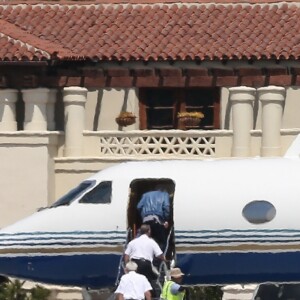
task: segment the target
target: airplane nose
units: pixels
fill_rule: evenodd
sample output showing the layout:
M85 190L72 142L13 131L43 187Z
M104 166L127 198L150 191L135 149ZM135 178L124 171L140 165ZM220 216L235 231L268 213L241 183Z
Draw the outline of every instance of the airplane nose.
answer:
M0 275L12 277L44 283L60 285L85 287L92 288L100 288L110 286L114 284L122 253L120 241L124 241L124 237L125 233L121 232L119 236L114 241L116 245L111 245L112 241L107 239L107 234L99 232L86 232L72 231L68 232L32 231L22 232L14 230L6 231L2 230L0 233Z
M17 277L21 277L28 276L28 273L32 271L32 266L31 268L29 258L25 254L29 252L27 247L29 247L32 243L29 236L23 234L3 233L3 231L0 231L0 274L7 276Z

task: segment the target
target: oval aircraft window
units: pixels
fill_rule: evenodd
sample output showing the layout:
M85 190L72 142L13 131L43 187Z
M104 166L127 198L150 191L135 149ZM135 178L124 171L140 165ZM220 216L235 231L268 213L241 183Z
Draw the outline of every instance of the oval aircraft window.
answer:
M276 210L274 206L269 202L265 200L256 200L247 204L244 208L242 212L244 218L251 223L256 224L260 224L264 223L269 222L274 219L274 218L276 214Z

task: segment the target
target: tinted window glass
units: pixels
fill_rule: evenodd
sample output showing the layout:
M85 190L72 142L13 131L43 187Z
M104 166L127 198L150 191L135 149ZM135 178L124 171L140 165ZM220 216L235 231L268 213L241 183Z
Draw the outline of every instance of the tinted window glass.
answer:
M256 200L247 204L244 208L242 212L243 215L250 223L257 224L265 223L270 221L274 218L276 214L276 210L274 206L269 202L264 200Z
M55 207L63 205L67 205L77 198L85 191L91 187L95 182L96 181L85 181L75 188L71 190L66 194L57 200L51 207Z
M83 196L83 198L78 202L83 203L91 203L95 204L99 203L103 204L107 203L111 203L112 183L111 181L104 181L106 182L102 182L99 184L92 190Z

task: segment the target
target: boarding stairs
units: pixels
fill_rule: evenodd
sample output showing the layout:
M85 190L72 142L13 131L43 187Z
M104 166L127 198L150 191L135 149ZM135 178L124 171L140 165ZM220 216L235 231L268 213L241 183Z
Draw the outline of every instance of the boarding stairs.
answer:
M153 290L155 297L151 298L154 300L159 299L161 294L163 285L166 279L169 275L169 272L170 264L163 261L159 263L157 267L153 265L153 272L157 274L157 279L154 281L150 282L153 289ZM118 270L118 272L115 283L115 287L117 287L119 283L121 277L124 273L125 266L124 263L124 256L122 253L120 260ZM124 252L128 244L134 237L133 238L133 233L131 228L130 227L127 231L126 240L123 248ZM168 252L170 245L170 240L173 230L173 228L171 228L167 238L166 247L165 251L164 252L165 257ZM173 258L176 256L172 254Z

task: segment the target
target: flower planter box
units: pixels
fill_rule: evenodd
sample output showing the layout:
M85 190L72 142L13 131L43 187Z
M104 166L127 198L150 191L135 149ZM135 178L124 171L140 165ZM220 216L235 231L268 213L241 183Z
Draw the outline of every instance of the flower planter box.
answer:
M201 119L202 118L190 117L181 117L179 118L178 118L180 123L186 127L198 127L200 125Z
M184 111L178 113L177 116L179 124L179 127L182 129L191 129L195 128L195 129L199 128L200 123L202 118L204 118L204 114L201 112L190 112Z
M116 121L119 126L128 126L134 124L136 121L136 117L132 116L133 117L127 116L129 117L118 117L117 116Z

